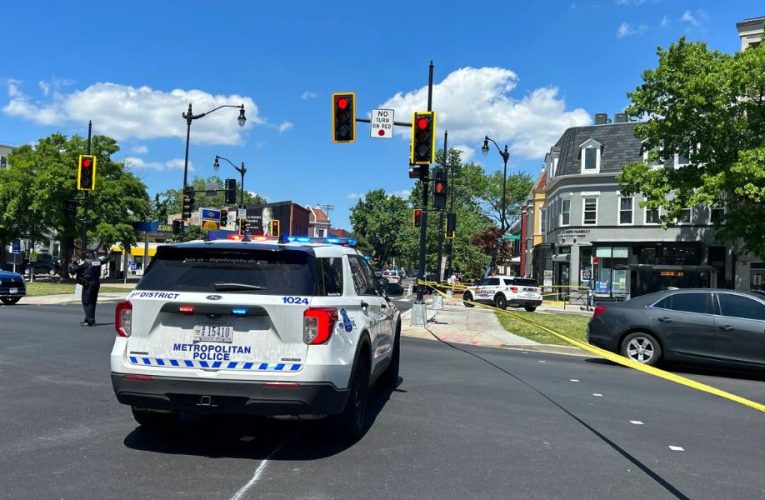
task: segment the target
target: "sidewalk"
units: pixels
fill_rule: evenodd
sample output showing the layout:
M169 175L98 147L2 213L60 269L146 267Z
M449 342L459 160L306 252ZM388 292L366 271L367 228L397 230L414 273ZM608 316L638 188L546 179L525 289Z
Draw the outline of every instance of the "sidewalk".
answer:
M571 347L541 344L509 332L501 325L494 311L478 307L469 308L464 306L461 300L444 298L444 305L442 310L432 310L432 296L426 299L428 325L411 325L412 309L402 313L402 335L436 341L431 332L438 336L441 340L454 343L486 347L515 348L527 350L576 355L585 354L581 350ZM564 312L562 308L552 307L540 307L538 311Z
M55 295L31 296L24 296L19 303L33 305L50 305L59 304L63 305L70 304L80 304L81 302L80 298L75 298L73 294L59 294ZM127 288L124 293L107 292L99 293L98 300L99 304L119 302L124 299L131 290Z

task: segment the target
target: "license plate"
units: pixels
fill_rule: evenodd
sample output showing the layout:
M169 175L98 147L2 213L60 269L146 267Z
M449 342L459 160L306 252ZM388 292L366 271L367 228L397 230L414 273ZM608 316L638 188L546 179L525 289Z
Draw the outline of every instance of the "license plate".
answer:
M18 292L18 288L9 288L9 293L12 294L17 294Z
M194 325L194 342L214 342L231 343L233 340L233 325Z
M524 298L528 298L532 299L536 297L535 296L533 293L524 293L523 296Z

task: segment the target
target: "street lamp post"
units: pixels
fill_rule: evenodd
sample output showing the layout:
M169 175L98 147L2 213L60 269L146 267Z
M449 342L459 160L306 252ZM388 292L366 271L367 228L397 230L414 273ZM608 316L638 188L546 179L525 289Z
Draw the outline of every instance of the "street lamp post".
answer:
M506 230L506 188L507 164L510 155L506 144L504 148L504 151L500 149L497 143L492 139L485 135L484 143L482 147L482 153L484 156L488 155L490 149L488 143L492 142L495 146L498 152L503 159L504 164L503 173L502 200L500 219L500 224L503 237Z
M232 162L228 159L219 155L216 155L214 160L213 167L216 171L220 168L219 160L222 159L229 163L236 171L240 173L241 178L240 187L240 205L244 206L244 176L247 171L244 162L241 162L241 167L238 167Z
M187 121L187 130L185 150L183 185L182 196L185 196L187 186L188 172L189 144L191 124L193 120L201 118L213 112L223 108L238 108L239 110L238 122L240 127L244 126L246 121L244 105L225 105L219 106L209 111L195 115L192 110L192 103L189 103L188 112L182 113L182 117ZM183 239L184 225L182 222L180 229L181 233L181 240Z

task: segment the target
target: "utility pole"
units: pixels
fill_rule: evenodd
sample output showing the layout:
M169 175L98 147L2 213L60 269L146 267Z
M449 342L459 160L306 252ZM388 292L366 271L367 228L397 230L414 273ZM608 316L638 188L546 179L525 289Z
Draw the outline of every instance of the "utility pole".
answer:
M418 281L424 280L427 227L427 216L429 177L430 166L427 164L426 169L427 174L422 183L423 187L422 210L420 232L418 268ZM432 60L429 65L428 96L427 111L432 111L433 64ZM419 303L424 303L424 297L425 287L421 285L418 288L416 301Z
M82 191L83 195L83 215L81 227L81 256L84 255L87 245L87 236L88 214L88 191ZM92 126L92 121L89 120L88 129L87 154L91 155Z
M443 247L444 233L444 214L445 210L440 210L439 215L438 244L438 249L436 273L439 282L443 281L442 270ZM447 162L448 154L447 156L448 140L448 131L445 131L444 136L444 142L443 167L446 171L448 176L449 169ZM448 182L447 183L447 189L452 189Z

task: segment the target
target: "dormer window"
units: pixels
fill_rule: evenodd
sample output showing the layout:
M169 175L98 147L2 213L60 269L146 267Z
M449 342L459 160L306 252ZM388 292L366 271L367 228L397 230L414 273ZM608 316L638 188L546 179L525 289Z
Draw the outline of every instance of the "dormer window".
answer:
M585 174L592 173L599 173L600 169L601 159L602 144L593 139L589 139L580 146L581 169L581 173Z

